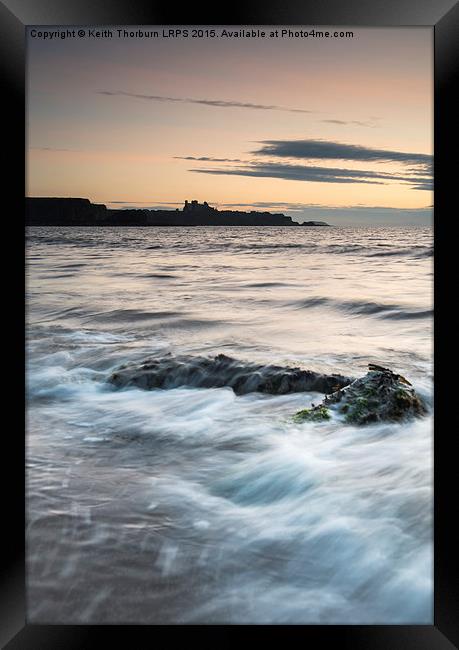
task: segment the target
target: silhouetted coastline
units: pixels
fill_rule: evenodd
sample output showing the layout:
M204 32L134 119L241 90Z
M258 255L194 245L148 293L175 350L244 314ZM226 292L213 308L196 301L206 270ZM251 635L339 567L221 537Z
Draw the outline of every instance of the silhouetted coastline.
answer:
M196 201L186 202L181 210L120 209L116 210L108 209L104 204L94 204L83 198L55 198L27 197L25 210L27 225L46 226L290 226L329 226L326 222L311 221L300 223L281 213L260 212L254 211L248 212L228 210L220 211L210 206L205 201L202 205Z

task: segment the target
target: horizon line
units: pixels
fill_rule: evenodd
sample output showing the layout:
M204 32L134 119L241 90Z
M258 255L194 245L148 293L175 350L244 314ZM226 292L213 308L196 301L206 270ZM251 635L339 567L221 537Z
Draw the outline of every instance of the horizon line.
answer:
M337 205L304 203L306 204L277 201L275 202L268 202L239 203L237 202L227 203L220 201L206 201L209 205L213 205L249 207L269 207L267 206L277 207L288 206L289 204L295 207L285 207L283 208L290 211L310 208L315 209L344 210L352 209L393 210L408 211L433 209L435 205L430 205L409 208L405 207L389 206L361 205L357 204L341 206ZM92 203L103 204L121 204L119 205L132 204L147 205L157 203L157 205L184 205L186 200L176 201L166 201L156 200L145 201L129 200L125 201L117 200L112 200L96 201L86 196L74 196L25 195L25 198L70 199L86 199ZM187 198L186 201L191 202Z

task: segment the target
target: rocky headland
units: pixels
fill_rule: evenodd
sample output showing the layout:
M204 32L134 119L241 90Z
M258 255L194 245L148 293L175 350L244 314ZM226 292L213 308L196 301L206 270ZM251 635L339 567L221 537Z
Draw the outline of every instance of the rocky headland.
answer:
M196 201L186 202L181 210L119 209L108 209L104 204L94 204L83 198L31 198L26 198L25 209L27 225L46 226L231 226L329 226L324 222L312 221L300 223L293 221L291 217L278 213L252 211L248 212L232 210L218 210L205 203L201 204Z

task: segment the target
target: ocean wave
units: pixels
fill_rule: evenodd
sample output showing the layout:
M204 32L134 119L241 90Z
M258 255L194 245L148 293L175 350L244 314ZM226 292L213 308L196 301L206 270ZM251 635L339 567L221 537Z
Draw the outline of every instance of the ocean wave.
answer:
M267 281L265 282L257 282L244 284L245 287L250 288L279 288L291 286L291 283L272 281Z
M367 253L367 256L372 257L392 257L396 256L403 257L413 257L420 258L429 257L433 256L433 249L429 248L413 246L409 248L399 248L394 250L376 251L371 251ZM419 248L422 250L419 253Z
M327 307L353 315L374 316L383 319L401 320L408 319L417 319L428 318L433 315L433 310L425 309L420 309L410 306L393 303L382 303L370 301L358 300L341 300L323 297L312 297L288 303L287 306L299 309L304 309L313 308L321 306Z
M128 322L143 321L174 318L175 317L180 316L180 312L172 311L165 311L149 312L136 309L117 309L104 312L92 313L89 320L95 320L102 323L107 322Z
M142 277L148 278L155 279L174 279L178 277L180 277L175 274L167 273L150 273L152 274L147 274Z

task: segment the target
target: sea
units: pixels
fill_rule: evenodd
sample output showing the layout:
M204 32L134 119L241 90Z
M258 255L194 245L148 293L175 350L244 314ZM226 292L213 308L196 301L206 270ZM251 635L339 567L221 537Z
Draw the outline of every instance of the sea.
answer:
M31 227L27 229L27 325L26 526L27 614L29 623L76 624L432 624L433 620L433 320L433 229L425 226L339 226L335 227ZM107 380L121 365L186 355L212 358L221 353L245 363L271 364L360 377L373 362L406 376L428 405L428 416L408 422L353 426L337 420L297 423L291 416L323 398L319 393L236 395L230 387L208 388L178 385L165 389L118 388Z

